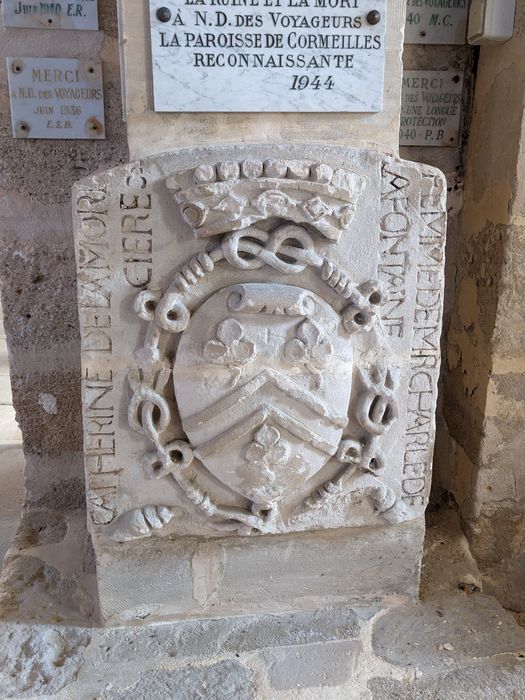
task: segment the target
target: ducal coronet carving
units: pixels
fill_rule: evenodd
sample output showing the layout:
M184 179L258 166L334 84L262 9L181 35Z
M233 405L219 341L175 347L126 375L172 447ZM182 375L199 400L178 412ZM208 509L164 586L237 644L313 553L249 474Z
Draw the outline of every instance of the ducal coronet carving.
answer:
M325 253L328 241L335 246L350 224L357 201L367 185L363 178L345 169L303 161L268 161L219 162L170 175L166 181L182 216L197 237L204 238L202 250L173 272L171 284L164 290L147 289L138 295L134 309L147 324L143 347L137 354L137 369L130 373L129 426L147 437L154 451L145 454L143 468L147 479L173 479L186 498L218 532L278 533L305 528L305 521L332 499L368 497L384 520L398 521L405 515L392 490L379 479L388 467L388 456L381 451L381 439L398 416L395 365L378 364L358 352L360 335L373 332L380 348L379 310L385 298L374 280L355 280ZM169 523L167 511L148 508L121 515L111 536L120 540L147 536ZM228 269L236 272L235 282L225 286L223 273ZM176 354L166 352L167 343L177 336ZM184 434L176 433L179 419Z
M264 161L247 160L240 162L223 162L216 165L205 165L170 176L166 183L180 207L181 215L199 237L207 237L247 228L254 223L273 217L279 217L292 222L313 224L321 234L331 240L337 240L351 222L357 201L365 187L365 179L344 168L334 169L330 165L300 161L272 160Z

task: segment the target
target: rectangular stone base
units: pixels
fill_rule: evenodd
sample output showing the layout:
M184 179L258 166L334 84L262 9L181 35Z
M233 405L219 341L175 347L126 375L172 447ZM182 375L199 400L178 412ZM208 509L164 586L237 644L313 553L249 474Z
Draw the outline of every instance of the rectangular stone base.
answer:
M423 517L400 525L371 528L357 528L279 536L265 536L246 538L158 540L128 544L99 549L98 580L102 618L106 623L116 624L121 620L235 615L260 612L278 612L319 608L341 603L365 605L375 602L392 602L416 597L418 592L420 565L425 527Z

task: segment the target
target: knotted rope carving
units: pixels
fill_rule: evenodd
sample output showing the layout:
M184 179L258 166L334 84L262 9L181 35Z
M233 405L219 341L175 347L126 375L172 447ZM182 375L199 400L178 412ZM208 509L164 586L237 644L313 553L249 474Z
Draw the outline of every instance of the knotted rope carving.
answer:
M269 233L254 226L227 234L223 238L221 244L209 251L203 250L176 272L172 283L163 295L148 289L138 294L134 308L141 318L155 323L157 327L170 333L181 333L188 325L191 314L187 304L186 294L214 270L217 263L224 260L238 269L252 271L268 266L283 274L289 275L303 272L308 266L318 270L322 280L336 293L350 303L342 312L343 327L349 333L361 330L370 330L376 319L383 297L376 285L370 282L357 288L345 272L337 265L315 251L314 242L309 232L301 226L288 223ZM151 331L149 349L152 353L158 340Z

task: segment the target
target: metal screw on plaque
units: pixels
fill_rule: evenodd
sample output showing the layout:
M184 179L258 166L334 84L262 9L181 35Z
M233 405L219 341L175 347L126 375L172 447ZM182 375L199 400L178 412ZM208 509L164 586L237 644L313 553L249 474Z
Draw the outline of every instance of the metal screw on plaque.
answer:
M371 10L367 15L367 22L371 25L375 25L379 23L381 18L381 16L380 12L376 10Z
M157 11L156 15L158 20L165 23L165 22L169 22L171 18L171 12L169 8L165 7L160 7Z
M86 127L88 134L95 136L103 135L103 125L94 117L90 117L86 122Z
M23 64L19 62L13 62L11 67L13 72L13 73L17 74L23 71Z
M16 124L16 133L18 137L27 137L30 131L31 130L29 125L25 122L20 122Z

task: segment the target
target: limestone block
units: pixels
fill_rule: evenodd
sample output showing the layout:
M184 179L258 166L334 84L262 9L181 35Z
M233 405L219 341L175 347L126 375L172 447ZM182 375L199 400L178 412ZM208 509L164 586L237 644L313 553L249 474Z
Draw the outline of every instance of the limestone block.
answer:
M421 522L429 491L439 357L447 190L440 171L371 151L316 146L274 145L184 150L158 156L85 179L75 188L74 205L83 383L84 439L90 524L99 563L99 580L104 614L140 615L141 603L148 614L189 614L218 606L222 611L278 607L351 596L353 588L373 596L414 590L420 554ZM315 554L316 570L308 570L308 547ZM385 576L364 575L374 569L384 563ZM293 591L310 577L313 587ZM351 570L350 585L339 578ZM323 565L329 573L321 586Z
M342 685L350 679L355 670L358 655L362 649L358 642L346 642L332 642L321 644L311 644L307 646L290 647L268 650L261 655L268 668L268 674L271 686L277 690L285 690L298 688Z
M52 695L76 678L83 660L85 649L91 638L90 630L82 627L54 626L43 626L9 623L2 623L0 627L0 698L32 697L46 693Z
M98 651L93 660L94 665L115 664L122 662L137 664L146 657L154 658L160 661L172 659L178 662L207 657L211 658L221 654L242 654L262 650L316 644L321 645L325 642L354 640L360 637L362 625L355 610L347 607L339 606L323 610L305 611L275 615L268 614L222 618L210 618L181 621L175 624L108 628L104 631L104 644L97 647Z
M208 700L212 699L233 700L254 700L253 672L235 660L229 660L206 666L188 667L179 669L167 670L160 669L145 671L136 683L116 691L110 690L102 693L101 700L138 700L145 697L151 697L160 700Z
M26 495L29 501L46 507L71 509L85 503L82 456L81 403L79 388L80 343L75 295L76 279L71 227L71 184L87 174L128 160L125 127L122 118L116 0L99 1L100 31L71 31L29 30L1 27L0 32L0 81L7 86L7 56L65 56L104 60L104 91L107 126L107 141L30 140L11 138L9 91L4 89L0 95L2 126L0 133L1 173L0 222L0 280L11 375L13 380L13 402L24 439ZM54 395L58 413L48 412L41 404L41 394ZM0 401L4 389L0 381Z
M256 612L261 613L327 607L347 602L357 605L371 604L378 600L394 600L417 597L424 528L424 519L420 519L392 527L338 529L278 536L232 537L201 540L194 538L155 538L154 542L145 540L135 544L98 546L98 586L101 609L109 625L122 620L136 620L172 617L183 618L197 614L222 615Z

